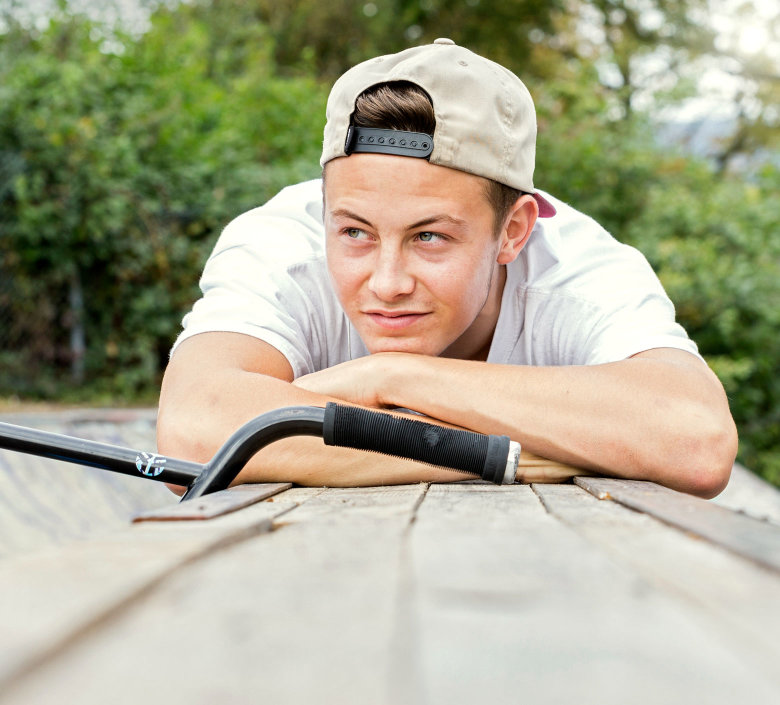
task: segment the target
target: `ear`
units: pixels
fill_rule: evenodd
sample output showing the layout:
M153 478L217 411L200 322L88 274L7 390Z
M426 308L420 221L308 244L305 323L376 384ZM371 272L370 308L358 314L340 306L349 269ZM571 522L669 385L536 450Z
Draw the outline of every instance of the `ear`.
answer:
M519 197L510 210L508 214L499 238L500 242L500 247L497 258L498 264L508 264L515 260L527 242L536 223L539 211L538 204L532 196L525 194Z

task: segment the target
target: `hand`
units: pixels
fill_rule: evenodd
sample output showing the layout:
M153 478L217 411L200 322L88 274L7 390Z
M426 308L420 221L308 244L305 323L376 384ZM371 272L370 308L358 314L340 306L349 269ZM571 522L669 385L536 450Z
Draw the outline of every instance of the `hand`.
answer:
M299 377L291 383L295 386L316 393L372 408L380 408L384 407L380 392L384 378L383 372L389 359L394 354L379 353L349 361L314 373Z

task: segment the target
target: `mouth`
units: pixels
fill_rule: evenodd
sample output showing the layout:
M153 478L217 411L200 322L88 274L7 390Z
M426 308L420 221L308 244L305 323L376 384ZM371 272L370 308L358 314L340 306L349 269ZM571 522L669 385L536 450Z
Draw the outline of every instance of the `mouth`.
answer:
M429 314L406 311L366 311L365 314L373 323L382 328L389 330L401 330L413 325Z

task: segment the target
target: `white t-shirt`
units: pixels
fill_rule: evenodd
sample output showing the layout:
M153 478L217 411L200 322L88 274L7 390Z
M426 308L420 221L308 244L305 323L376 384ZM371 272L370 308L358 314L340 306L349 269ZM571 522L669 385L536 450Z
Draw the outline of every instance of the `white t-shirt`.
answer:
M487 362L524 365L588 365L617 361L648 349L666 347L682 349L698 355L697 347L675 321L674 307L644 257L635 249L619 243L593 220L545 193L558 210L555 218L539 219L526 246L515 261L508 265L500 313ZM287 358L296 377L369 354L365 346L344 312L332 287L326 265L320 180L314 180L286 188L267 203L237 217L223 231L206 265L200 282L203 295L183 320L184 329L176 343L197 334L216 331L244 333L270 343Z

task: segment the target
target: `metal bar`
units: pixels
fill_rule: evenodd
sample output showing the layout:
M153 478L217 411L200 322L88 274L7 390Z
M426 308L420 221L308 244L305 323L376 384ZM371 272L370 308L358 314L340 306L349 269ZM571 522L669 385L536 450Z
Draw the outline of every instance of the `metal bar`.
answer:
M189 501L146 511L132 518L134 523L145 522L154 522L208 520L239 510L268 498L292 487L292 483L267 483L263 484L248 484L238 485L201 497L196 501ZM291 505L297 504L291 501Z
M247 462L263 447L279 439L295 435L308 435L322 437L325 410L317 407L298 406L278 409L266 413L250 421L236 431L205 466L203 472L188 488L181 501L187 501L226 488L238 474Z
M266 412L238 429L205 465L160 455L0 422L0 447L79 464L188 487L180 501L184 502L227 488L247 463L260 449L279 439L295 435L318 436L330 445L360 448L409 458L469 472L498 483L514 479L520 447L514 453L508 437L488 436L463 430L449 429L414 420L400 419L372 410L358 409L356 415L351 408L329 403L326 409L309 406L287 407ZM359 443L349 441L356 433Z
M204 468L201 464L168 457L156 453L140 451L93 441L0 422L0 448L28 453L39 456L102 469L133 476L140 476L157 481L188 486L203 472Z

